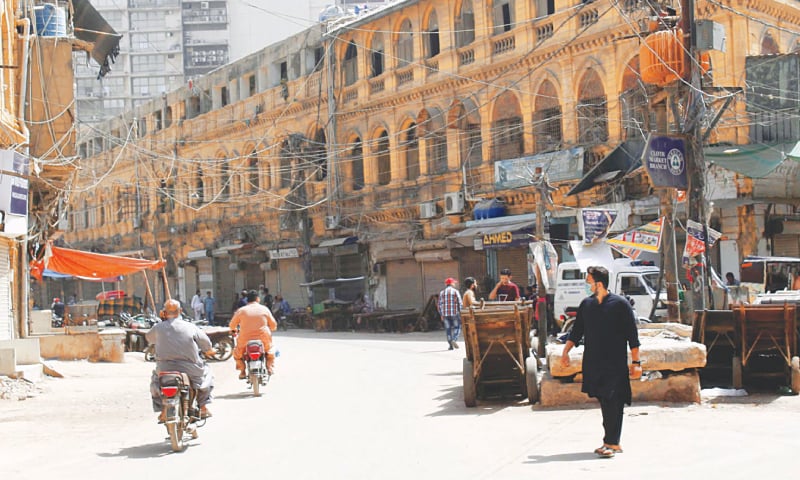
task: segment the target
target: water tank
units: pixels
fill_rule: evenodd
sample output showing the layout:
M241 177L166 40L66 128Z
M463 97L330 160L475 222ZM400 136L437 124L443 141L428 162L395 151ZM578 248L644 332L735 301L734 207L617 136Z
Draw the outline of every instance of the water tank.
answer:
M492 199L482 200L476 204L473 210L475 220L482 220L504 216L506 212L506 204L497 198Z
M66 11L54 4L44 4L39 6L34 7L34 12L37 35L47 37L66 37Z

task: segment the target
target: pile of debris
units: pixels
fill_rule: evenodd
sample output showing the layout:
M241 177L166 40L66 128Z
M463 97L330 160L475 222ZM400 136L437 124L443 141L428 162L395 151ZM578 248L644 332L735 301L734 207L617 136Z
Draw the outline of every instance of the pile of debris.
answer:
M23 378L16 379L5 376L0 376L0 400L17 400L19 401L34 397L40 393L40 391L35 384Z

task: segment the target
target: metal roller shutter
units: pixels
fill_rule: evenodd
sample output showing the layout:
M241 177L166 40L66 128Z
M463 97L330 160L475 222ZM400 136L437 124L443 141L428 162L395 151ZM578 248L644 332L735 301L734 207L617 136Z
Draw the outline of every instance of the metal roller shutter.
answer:
M800 236L793 234L781 234L773 236L773 251L775 256L794 257L800 257Z
M13 319L11 305L11 284L8 245L4 242L0 242L0 340L9 340L13 338Z
M284 298L293 308L300 307L305 307L308 303L308 298L306 288L299 285L305 281L301 259L282 259L278 261L278 283L275 289L270 289L273 295L281 294Z
M392 309L415 308L421 311L424 308L427 298L423 298L420 279L421 275L420 264L413 259L386 261L387 297L388 309Z
M235 283L235 272L229 269L231 259L228 255L213 259L215 269L214 284L216 289L215 294L216 300L216 312L223 313L232 313L234 305L235 297L238 292Z
M526 286L534 282L528 280L527 257L527 246L522 248L506 248L497 250L497 257L498 277L499 279L499 271L505 268L509 268L512 273L512 281L519 286L521 290Z
M340 299L349 300L354 300L360 294L365 293L366 279L364 260L365 256L358 254L354 255L345 255L337 257L339 268L339 275L344 278L351 278L361 276L365 276L365 280L358 282L351 282L345 283L336 288L337 295Z
M423 307L431 295L437 294L445 288L445 279L449 277L460 278L459 269L459 265L457 261L445 261L441 262L425 262L421 263L423 283L423 298L424 300Z
M462 249L458 251L458 255L460 266L460 271L463 276L464 277L459 279L462 283L466 277L474 277L480 284L487 274L486 264L487 266L486 255L484 251L477 251L469 249Z

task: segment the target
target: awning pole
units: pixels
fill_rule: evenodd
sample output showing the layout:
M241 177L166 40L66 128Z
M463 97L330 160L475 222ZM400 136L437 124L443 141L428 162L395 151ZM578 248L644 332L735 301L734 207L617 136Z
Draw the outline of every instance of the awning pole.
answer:
M150 307L154 312L155 314L155 304L151 289L149 285L149 280L146 273L146 270L141 270L142 273L145 279L145 283L147 296Z
M171 295L170 291L167 277L165 269L165 265L161 267L161 272L165 290L166 292L166 298L167 300L171 299ZM158 250L159 260L163 262L164 261L161 246L160 244L157 244Z

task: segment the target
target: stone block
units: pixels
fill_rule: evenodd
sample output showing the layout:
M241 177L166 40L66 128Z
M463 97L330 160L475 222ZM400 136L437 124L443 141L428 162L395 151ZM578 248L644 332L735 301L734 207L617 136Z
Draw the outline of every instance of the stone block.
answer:
M4 348L0 347L0 375L9 376L15 375L17 371L16 358L16 352L14 348L8 347Z
M633 402L659 402L700 403L700 382L698 373L694 370L685 372L670 374L662 378L647 380L635 380L631 381L632 396ZM597 403L596 399L588 397L585 393L581 392L582 383L565 381L561 379L552 377L549 373L545 372L540 383L540 401L542 406L556 406Z
M680 371L695 368L703 368L706 364L706 346L699 343L647 337L640 337L640 357L644 370L651 371L661 370L666 371ZM547 355L547 363L553 377L566 377L581 372L582 366L583 346L573 348L569 353L570 363L568 367L562 367L560 361L562 351L564 346L560 344L549 344L546 351Z
M112 329L101 332L89 332L66 335L39 336L42 357L48 359L72 360L81 359L87 359L94 362L102 361L120 363L124 361L124 349L125 331L120 329Z
M21 339L4 340L0 341L0 348L12 348L16 350L16 363L20 365L27 365L38 364L40 361L40 352L38 339L34 338L25 338Z

